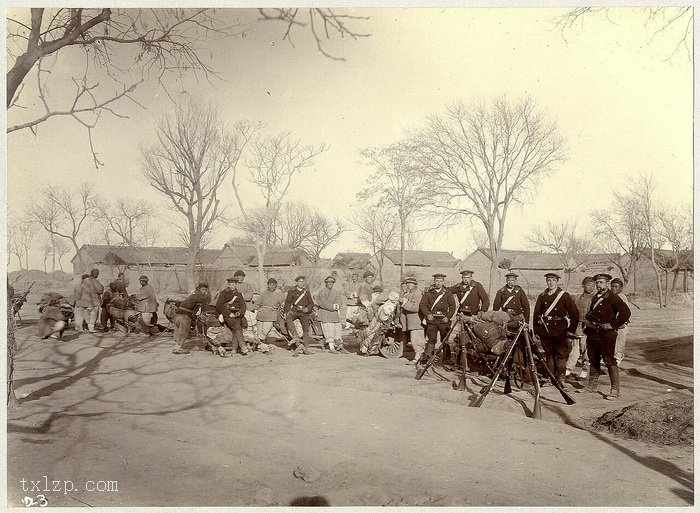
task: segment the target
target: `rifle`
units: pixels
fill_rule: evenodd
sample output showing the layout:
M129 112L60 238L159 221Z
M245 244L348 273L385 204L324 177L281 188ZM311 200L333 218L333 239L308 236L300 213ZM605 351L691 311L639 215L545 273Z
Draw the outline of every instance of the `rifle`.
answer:
M423 367L418 369L416 373L415 379L420 380L428 369L433 365L438 355L441 354L444 348L447 344L449 337L457 323L455 322L450 328L447 333L443 340L441 337L441 344L440 348L436 350Z
M560 393L567 404L568 405L572 405L576 403L575 399L561 386L561 384L555 377L551 371L547 366L544 358L536 344L531 342L528 332L525 332L525 337L528 347L534 348L533 353L543 365L544 368L551 382L557 389ZM539 383L538 381L536 388L537 390L539 387ZM537 379L537 374L535 374L535 379ZM533 362L533 368L534 366L534 360Z
M11 299L13 307L13 315L17 315L21 323L22 321L21 317L19 314L21 308L26 301L29 293L31 289L35 283L35 281L33 281L24 293L13 297Z
M534 360L531 341L529 337L529 333L525 329L525 343L529 368L535 391L535 402L533 408L533 418L537 419L541 419L542 417L540 401L540 395L541 391L540 387L538 374Z

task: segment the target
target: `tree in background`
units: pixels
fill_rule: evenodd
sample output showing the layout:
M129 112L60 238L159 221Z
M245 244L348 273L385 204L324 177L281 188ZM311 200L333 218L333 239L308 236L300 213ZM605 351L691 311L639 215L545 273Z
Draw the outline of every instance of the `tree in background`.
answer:
M385 252L393 247L398 243L400 235L399 219L391 211L385 208L361 208L352 213L350 220L351 224L356 228L356 240L364 247L369 248L377 264L377 271L382 287L384 282L383 271Z
M580 236L576 234L576 222L572 221L562 221L556 222L548 221L544 227L538 227L526 238L536 247L554 252L558 255L563 266L566 276L566 281L565 288L568 288L571 275L580 265L584 263L582 257L586 254L592 252L594 246L592 240L584 236Z
M7 107L12 113L12 121L8 123L7 133L28 130L36 135L38 127L50 119L69 118L85 128L95 167L102 165L92 140L92 132L102 115L128 118L117 109L127 101L140 106L133 93L144 81L155 78L164 92L169 95L166 78L170 75L179 79L188 74L209 81L219 76L210 62L212 55L205 45L210 41L245 36L250 27L227 23L221 11L213 9L189 9L33 8L9 10L7 18ZM281 23L287 26L283 38L291 41L293 31L310 31L320 51L328 57L335 58L324 50L323 42L335 35L354 38L369 36L354 29L349 25L367 19L325 8L305 9L261 9L257 12L262 20ZM66 76L64 70L73 70L74 66L67 66L68 58L83 62L82 72ZM49 89L61 90L57 100L48 94ZM69 83L72 91L62 86Z
M119 246L154 246L158 236L157 231L153 229L153 219L157 210L154 205L143 199L131 200L122 198L115 200L113 204L103 200L98 203L98 211L96 218L103 230L105 240L108 245L115 244Z
M671 258L667 259L664 269L667 274L674 274L670 292L675 291L678 276L681 265L687 267L692 265L693 230L692 204L683 208L677 207L661 208L658 212L659 221L657 227L659 239L671 249ZM664 299L664 305L668 306L669 283L667 278Z
M89 183L82 183L77 190L77 193L55 185L46 187L41 194L40 199L30 208L30 213L34 220L46 230L51 237L61 238L72 245L73 249L79 258L84 272L89 272L88 264L79 252L81 238L87 226L97 213L97 196Z
M357 194L357 199L369 208L384 206L395 212L399 226L399 238L401 265L401 275L405 276L405 251L408 244L407 237L411 224L415 225L420 214L426 206L431 204L434 200L431 186L427 183L428 179L408 143L403 142L381 148L369 148L362 150L361 154L375 170L367 181L368 185Z
M426 174L426 183L431 185L434 201L429 213L442 218L440 225L455 223L464 218L472 218L482 225L487 235L491 263L488 294L492 296L499 285L498 267L509 207L514 203L523 203L532 189L540 179L565 159L564 141L558 134L556 123L548 121L535 107L534 101L528 97L512 103L503 96L488 103L471 104L457 103L447 107L445 114L432 117L426 127L415 135L411 144L418 164Z
M233 175L232 185L241 216L238 221L238 226L254 240L258 259L259 290L265 290L264 262L267 249L274 239L274 228L283 204L294 178L304 170L313 166L315 158L327 149L324 143L317 147L302 144L299 140L292 139L291 134L287 132L274 136L252 138L261 125L241 125L240 131L250 143L249 155L244 159L246 171L241 170L240 153L232 162ZM248 194L245 202L242 190L241 175L245 175L245 180L256 189L255 199L261 199L255 205Z
M149 184L167 199L179 217L178 227L181 238L188 249L187 266L187 290L191 290L195 283L195 268L199 252L207 235L222 221L224 213L220 203L220 187L232 169L232 159L240 155L246 142L237 135L226 130L215 107L188 102L168 117L163 119L156 125L155 142L141 146L141 165L144 176Z
M8 245L8 253L17 256L20 269L29 269L28 259L28 255L31 248L35 232L32 226L35 224L29 216L24 216L20 218L12 220L8 225L7 241ZM24 263L21 261L24 257Z

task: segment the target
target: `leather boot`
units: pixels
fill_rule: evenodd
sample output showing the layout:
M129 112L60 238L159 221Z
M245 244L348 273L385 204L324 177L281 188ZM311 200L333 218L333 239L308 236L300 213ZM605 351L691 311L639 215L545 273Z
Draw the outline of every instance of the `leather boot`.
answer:
M599 375L596 370L592 369L590 373L588 383L586 387L586 392L591 393L596 393L597 391Z
M611 387L610 392L606 398L610 400L615 399L620 397L619 378L619 367L616 365L608 368L609 373L611 382Z

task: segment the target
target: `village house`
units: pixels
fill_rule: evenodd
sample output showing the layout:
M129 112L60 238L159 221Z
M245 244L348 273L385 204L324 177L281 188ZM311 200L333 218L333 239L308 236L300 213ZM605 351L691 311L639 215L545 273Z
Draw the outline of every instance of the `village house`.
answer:
M460 277L458 267L460 261L449 252L445 251L404 250L405 275L416 277L420 289L429 285L433 280L432 275L439 273L446 274L445 283L449 285L458 282ZM383 279L385 283L397 288L401 278L401 250L385 250L384 252L375 254L372 258L376 269L382 268Z

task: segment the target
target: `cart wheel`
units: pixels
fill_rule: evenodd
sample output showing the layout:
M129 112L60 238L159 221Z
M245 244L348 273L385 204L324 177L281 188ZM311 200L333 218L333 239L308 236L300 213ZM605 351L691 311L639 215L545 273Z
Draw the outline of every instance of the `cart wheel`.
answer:
M403 356L404 348L404 342L400 340L393 338L388 338L387 340L390 344L380 347L379 352L386 358L400 358Z

